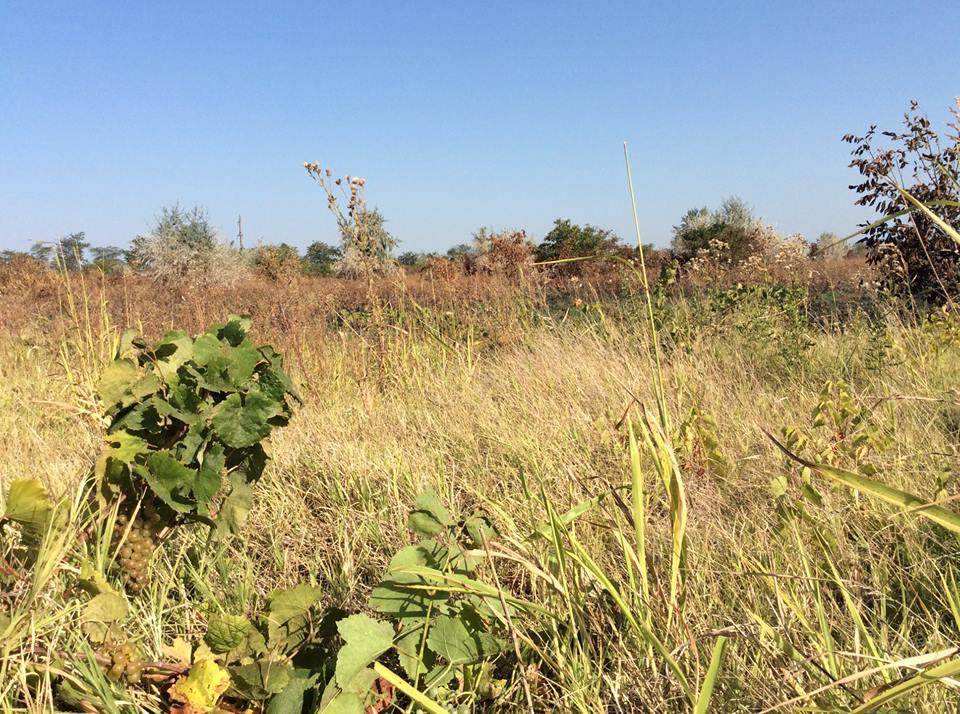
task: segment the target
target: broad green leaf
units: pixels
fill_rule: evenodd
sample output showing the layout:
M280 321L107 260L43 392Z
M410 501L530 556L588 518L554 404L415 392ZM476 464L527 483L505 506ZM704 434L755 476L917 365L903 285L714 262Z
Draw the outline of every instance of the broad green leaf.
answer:
M116 360L106 367L101 374L100 381L97 387L97 394L103 403L109 407L121 401L139 378L139 372L135 360L128 358Z
M482 514L473 514L464 521L464 527L474 545L478 546L482 546L485 541L495 537L496 530L489 518Z
M171 700L182 704L183 714L211 714L217 709L217 702L230 685L230 676L227 671L214 661L207 659L194 664L187 675L180 678L170 688L167 693Z
M225 454L222 446L214 443L203 455L203 461L197 472L195 482L192 490L199 509L205 512L209 512L209 504L220 490L225 464Z
M217 329L216 334L219 339L225 340L231 345L236 346L242 343L253 324L249 317L240 315L233 314L229 316L227 323Z
M339 692L334 695L324 704L318 709L318 714L365 714L366 709L365 704L365 697L354 693L346 692Z
M261 699L284 691L290 683L294 671L292 665L285 661L270 659L262 659L247 664L231 667L230 672L234 682L234 688L245 697L252 699Z
M244 397L239 394L231 394L214 409L211 423L217 434L226 445L236 448L240 448L252 446L268 436L271 430L268 420L277 413L278 405L261 392L252 391Z
M355 691L360 686L355 680L365 669L393 645L393 629L389 623L376 620L368 616L359 614L345 618L337 623L337 628L345 643L338 655L335 668L335 682L344 691Z
M304 694L316 684L316 676L305 669L297 669L291 673L288 684L282 691L271 699L267 708L266 714L301 714L304 704Z
M156 452L149 455L146 460L146 469L140 471L154 492L172 509L178 512L184 513L192 511L197 503L191 494L196 477L196 470L185 467L167 452Z
M424 625L427 620L420 618L410 618L401 621L401 629L394 642L394 647L397 653L400 664L411 681L415 682L436 665L434 653L428 648L423 648L423 658L421 659L421 646L424 635Z
M253 626L247 618L241 615L217 615L210 618L204 640L215 654L223 654L241 646L246 640Z
M108 447L106 454L108 457L124 463L132 463L140 456L147 454L149 451L149 446L145 440L137 436L124 431L117 431L119 432L108 434L105 438L105 442Z
M425 618L429 611L447 599L446 593L431 590L419 589L411 586L426 584L421 576L405 572L411 568L422 567L438 570L444 569L448 550L432 540L425 540L419 544L408 546L402 549L391 559L385 579L374 588L369 599L370 607L389 617L396 618Z
M179 367L193 358L193 341L185 332L178 330L167 333L154 348L154 356L159 364L158 368L163 375L165 381L169 383L173 380Z
M12 481L6 495L6 502L3 514L3 518L19 523L32 540L39 540L45 531L53 509L46 491L42 484L36 479L18 479Z
M420 535L427 537L437 535L447 527L452 526L454 522L449 513L440 501L436 493L432 488L428 488L416 500L414 509L410 514L408 521L408 527Z
M81 562L80 574L77 581L80 588L92 596L99 595L105 593L119 595L118 591L109 583L103 573L98 570L88 561Z
M485 632L476 628L462 616L449 616L443 615L433 620L429 631L427 643L431 650L452 664L457 665L473 663L494 655L503 650L500 641Z
M205 387L214 391L233 391L250 379L260 359L260 354L251 342L244 340L235 347L208 334L197 337L193 347L193 362L204 368L202 373L203 383Z
M297 647L305 635L309 622L309 611L320 601L321 593L319 588L305 584L301 584L287 590L272 592L268 597L269 606L268 611L263 617L267 624L268 640L271 647L283 644L289 647Z
M236 534L241 530L248 517L251 506L252 490L245 481L242 473L234 472L230 477L231 488L229 493L223 501L216 518L218 537L222 537L231 534Z

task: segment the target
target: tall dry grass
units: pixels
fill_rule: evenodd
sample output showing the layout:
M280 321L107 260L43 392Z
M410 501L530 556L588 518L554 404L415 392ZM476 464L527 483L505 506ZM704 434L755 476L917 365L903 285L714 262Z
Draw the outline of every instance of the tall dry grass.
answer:
M845 438L814 423L825 381L842 379L878 446L864 457L883 481L933 500L957 493L960 345L953 316L916 326L896 318L845 321L842 331L806 325L804 342L784 338L783 315L752 303L735 304L712 329L699 329L697 292L680 291L669 298L695 329L661 335L661 369L657 369L646 318L661 306L585 292L590 304L548 303L541 288L525 292L484 276L439 283L422 276L395 287L321 280L288 287L258 282L228 289L158 293L150 283L122 277L101 280L89 275L52 279L27 300L5 292L0 339L0 483L35 475L57 493L72 494L96 458L101 428L91 388L121 325L140 325L153 336L174 325L194 331L237 310L253 314L258 337L283 348L307 400L291 425L273 439L274 460L259 489L244 537L216 562L200 558L182 576L172 567L158 587L189 601L200 582L213 598L255 600L276 586L316 578L328 604L359 610L394 552L407 543L404 516L420 490L431 484L452 508L482 507L491 513L502 534L489 548L503 590L524 602L513 623L523 647L524 669L490 707L526 709L523 679L540 711L755 711L782 704L784 709L849 710L956 645L959 610L956 540L921 519L832 487L785 459L763 432L792 427L809 435L811 448L838 449ZM8 649L0 701L26 701L28 710L46 711L53 702L47 685L28 679L53 646L78 650L68 613L56 612L56 581L68 575L70 539L64 535L30 607L32 641ZM198 612L156 595L138 604L135 634L149 654L158 657L173 634L203 634ZM905 702L916 710L947 710L955 703L954 681L914 690ZM184 560L197 541L186 535L165 554L166 564ZM81 661L56 664L56 671L96 679ZM154 711L160 702L138 701L140 709ZM5 593L8 604L28 596Z

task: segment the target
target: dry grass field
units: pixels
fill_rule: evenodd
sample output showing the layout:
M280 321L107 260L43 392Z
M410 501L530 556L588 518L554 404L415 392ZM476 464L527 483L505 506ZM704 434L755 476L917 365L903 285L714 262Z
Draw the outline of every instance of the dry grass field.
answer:
M38 478L59 506L39 546L26 560L15 522L4 523L0 552L0 711L208 711L170 702L177 644L198 653L213 617L227 613L254 618L271 591L307 583L320 589L315 609L374 615L368 599L396 553L414 541L407 515L429 488L451 515L482 512L493 526L472 552L477 562L471 577L432 583L440 597L483 597L504 606L487 623L501 637L500 653L403 686L389 682L360 706L364 711L949 711L958 701L957 629L960 618L956 525L876 484L953 508L960 465L960 321L947 309L921 319L856 284L854 268L841 267L835 280L743 284L732 278L645 294L627 279L608 291L588 284L564 293L484 276L444 280L421 275L387 288L325 278L280 284L257 280L223 289L167 290L138 277L7 273L0 294L0 484ZM129 686L106 678L81 624L89 616L75 585L90 563L105 562L103 575L121 592L117 573L102 559L105 522L90 515L84 486L101 450L107 421L95 390L125 327L136 327L152 342L174 327L195 334L235 312L252 316L252 339L281 351L303 404L270 438L270 462L254 490L249 517L236 537L212 546L202 525L177 528L151 558L149 585L130 604L122 629L146 662L142 684ZM214 707L237 712L248 706L229 689ZM392 650L376 666L403 673ZM779 450L772 437L813 465L809 469Z

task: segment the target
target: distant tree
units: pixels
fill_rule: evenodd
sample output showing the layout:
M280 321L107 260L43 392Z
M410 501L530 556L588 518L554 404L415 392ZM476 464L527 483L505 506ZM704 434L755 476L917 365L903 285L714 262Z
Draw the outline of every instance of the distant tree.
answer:
M398 257L398 262L401 266L414 268L423 266L432 258L436 257L436 253L429 253L410 251L402 252Z
M832 232L823 232L810 247L810 257L819 259L838 258L843 258L849 254L850 249L846 242L841 240L840 236Z
M453 246L446 251L446 257L451 260L455 260L460 259L472 253L473 249L471 245L462 243Z
M305 272L317 275L330 275L334 274L336 266L342 255L341 249L321 241L317 241L312 243L307 247L303 261Z
M29 252L9 249L0 251L0 263L11 263L11 262L24 260L33 258Z
M762 252L773 233L772 229L754 216L748 205L738 197L732 197L725 200L718 210L712 211L704 207L689 210L674 229L672 248L675 257L683 263L707 251L732 263L737 263Z
M575 257L598 255L607 255L615 253L619 245L619 238L611 231L590 225L580 226L566 219L556 219L552 228L535 250L535 259L540 262Z
M127 251L121 248L113 246L97 246L90 249L92 260L91 262L93 266L104 272L110 272L121 268L126 262Z
M468 274L478 273L495 274L513 278L523 275L532 258L535 247L528 239L525 231L517 229L497 230L483 226L473 234L473 244L469 255L465 256L463 263L464 271Z
M872 125L863 136L847 135L843 139L850 144L853 158L850 165L860 173L862 182L851 187L858 195L856 204L873 208L880 217L897 216L865 227L862 242L867 247L867 260L878 267L891 290L934 304L942 304L960 297L960 246L929 216L916 208L900 191L905 190L917 201L930 205L931 210L949 226L960 226L960 99L958 102L950 129L942 134L933 127L928 117L920 113L918 104L914 101L903 118L903 131L879 131Z
M85 263L85 255L91 244L86 241L84 232L77 232L64 237L59 240L55 250L58 261L66 270L74 271L81 270Z
M51 264L55 253L55 245L48 242L40 241L35 241L30 248L30 255L36 260L44 263Z

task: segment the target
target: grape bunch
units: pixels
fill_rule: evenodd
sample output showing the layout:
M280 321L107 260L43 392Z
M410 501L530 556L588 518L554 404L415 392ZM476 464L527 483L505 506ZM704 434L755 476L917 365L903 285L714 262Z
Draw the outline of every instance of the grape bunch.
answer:
M127 684L138 684L141 679L143 667L142 657L135 646L129 640L121 641L109 638L103 644L100 653L110 661L105 670L108 678L115 682L125 680Z
M130 524L129 516L122 514L118 516L114 533L114 549L119 548L117 559L124 574L128 590L135 594L140 593L148 583L147 565L157 545L159 532L162 528L163 517L156 508L148 506L143 511L141 515Z

